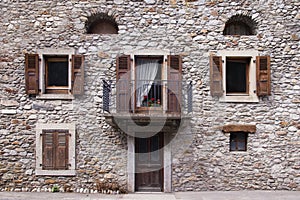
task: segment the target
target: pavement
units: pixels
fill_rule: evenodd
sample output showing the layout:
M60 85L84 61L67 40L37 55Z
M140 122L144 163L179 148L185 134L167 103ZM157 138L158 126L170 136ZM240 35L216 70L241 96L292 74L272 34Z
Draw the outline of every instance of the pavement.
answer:
M300 191L217 191L213 192L186 192L164 193L144 193L122 194L117 195L95 194L69 193L42 193L34 192L36 193L24 192L0 192L0 200L111 200L115 199L134 200L178 200L176 199L185 200L300 200Z

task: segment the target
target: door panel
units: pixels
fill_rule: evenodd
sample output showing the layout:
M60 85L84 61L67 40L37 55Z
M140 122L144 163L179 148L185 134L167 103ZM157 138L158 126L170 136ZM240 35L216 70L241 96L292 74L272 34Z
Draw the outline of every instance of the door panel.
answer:
M160 133L148 138L136 138L135 141L136 163L136 171L135 175L136 181L136 191L162 191L163 181L163 152L162 148L163 144L163 134Z

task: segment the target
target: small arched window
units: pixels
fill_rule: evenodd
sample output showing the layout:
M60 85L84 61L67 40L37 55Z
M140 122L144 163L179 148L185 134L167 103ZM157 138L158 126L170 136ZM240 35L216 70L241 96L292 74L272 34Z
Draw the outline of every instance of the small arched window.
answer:
M89 17L87 22L86 25L86 29L88 34L117 34L118 32L118 26L114 18L105 13L98 13Z
M234 15L226 22L225 27L223 33L223 35L255 35L256 23L251 17L245 15Z

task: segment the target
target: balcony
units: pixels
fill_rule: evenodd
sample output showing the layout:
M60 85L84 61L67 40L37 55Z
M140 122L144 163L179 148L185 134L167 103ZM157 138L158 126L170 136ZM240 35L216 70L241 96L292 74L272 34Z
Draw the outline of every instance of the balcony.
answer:
M103 80L103 110L106 122L113 126L116 126L120 128L120 126L126 127L126 131L131 131L140 132L145 131L144 129L140 130L130 130L130 124L139 124L142 126L146 125L150 123L159 125L163 124L164 131L169 131L181 125L191 118L192 110L192 83L186 83L182 81L162 80L146 80L130 81L122 79L118 81L109 81Z

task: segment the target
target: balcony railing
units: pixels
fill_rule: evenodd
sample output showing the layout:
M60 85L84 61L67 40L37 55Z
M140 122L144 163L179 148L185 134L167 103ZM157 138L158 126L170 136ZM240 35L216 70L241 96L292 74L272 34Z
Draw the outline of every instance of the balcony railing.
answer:
M109 80L103 80L103 111L110 113L144 113L151 112L171 114L188 114L192 112L193 104L192 83L187 83L182 81L162 80L143 80L135 81L121 80L117 81Z

